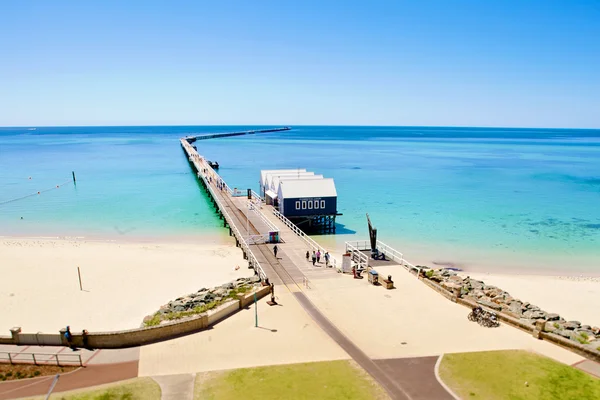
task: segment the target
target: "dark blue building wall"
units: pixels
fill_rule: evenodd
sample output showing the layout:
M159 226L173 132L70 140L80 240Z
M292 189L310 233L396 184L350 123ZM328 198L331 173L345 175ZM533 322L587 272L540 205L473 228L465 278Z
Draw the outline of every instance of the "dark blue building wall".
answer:
M287 217L305 216L325 214L330 215L337 214L337 197L319 197L317 198L298 198L284 199L283 210L283 214ZM315 209L315 202L318 202L318 207ZM299 209L297 209L297 202L299 202ZM312 208L309 208L311 204L312 201Z

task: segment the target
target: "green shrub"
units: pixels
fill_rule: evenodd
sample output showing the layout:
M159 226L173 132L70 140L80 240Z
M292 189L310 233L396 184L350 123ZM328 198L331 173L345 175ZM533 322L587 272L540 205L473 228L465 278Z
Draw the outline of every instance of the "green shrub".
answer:
M587 338L580 337L576 337L576 340L581 344L589 344L589 342L585 339Z
M582 332L581 331L580 336L587 340L589 337L587 333L586 332Z
M147 326L147 327L159 325L161 321L161 317L159 312L158 312L153 315L152 319L151 319L144 324Z
M553 326L558 329L560 328L560 325L559 324L555 322L554 324L553 322Z
M37 370L35 371L34 371L33 375L36 376L37 376L41 375L41 371Z
M428 279L431 279L433 277L434 273L434 271L432 270L428 270L425 274Z

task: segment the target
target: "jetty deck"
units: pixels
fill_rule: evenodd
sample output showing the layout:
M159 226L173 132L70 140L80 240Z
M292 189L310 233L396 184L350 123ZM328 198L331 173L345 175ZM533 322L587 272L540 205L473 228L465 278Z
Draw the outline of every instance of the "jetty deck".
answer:
M190 143L189 138L182 138L181 143L190 163L214 204L223 222L223 226L228 229L248 261L249 266L260 276L261 280L283 286L292 293L298 302L324 332L328 335L380 384L393 399L407 400L411 399L404 387L390 372L383 369L371 359L318 310L306 294L305 290L310 290L311 280L324 278L341 279L342 275L336 272L342 265L331 252L331 268L326 267L324 259L314 267L306 258L306 252L320 250L323 255L327 250L313 240L271 206L264 205L261 198L254 192L246 193L232 189L196 150ZM279 238L277 258L273 253L273 244L267 244L271 232L277 232Z

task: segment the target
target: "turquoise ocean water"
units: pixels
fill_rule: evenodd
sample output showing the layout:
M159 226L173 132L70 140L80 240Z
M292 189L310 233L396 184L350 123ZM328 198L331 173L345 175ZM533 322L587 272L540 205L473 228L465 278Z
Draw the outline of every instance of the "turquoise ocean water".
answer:
M258 189L260 169L305 168L335 179L339 198L338 236L326 240L339 242L368 236L365 213L369 213L383 241L401 247L405 243L425 243L521 254L525 257L537 254L579 254L600 261L600 130L511 129L407 127L307 127L294 127L292 131L203 141L196 143L201 154L221 164L221 174L232 187ZM223 233L220 222L196 181L177 140L183 135L251 129L258 127L96 127L0 128L0 235L34 236L173 237ZM71 183L55 188L71 179L71 170L76 172L77 186ZM43 193L12 201L39 191Z

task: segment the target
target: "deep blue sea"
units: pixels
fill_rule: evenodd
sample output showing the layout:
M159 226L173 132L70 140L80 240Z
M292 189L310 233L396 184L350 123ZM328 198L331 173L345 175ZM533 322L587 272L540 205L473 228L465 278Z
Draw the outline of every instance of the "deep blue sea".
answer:
M600 130L514 129L412 127L335 127L299 126L290 131L202 141L196 143L201 154L220 163L222 175L232 187L257 189L261 169L304 168L335 179L339 203L338 235L324 240L338 242L367 237L366 213L368 212L382 240L399 247L415 243L469 249L496 254L508 253L531 257L539 254L584 256L597 261L600 270ZM0 235L29 236L109 236L122 237L187 236L222 233L220 222L196 181L177 140L184 135L263 128L250 126L162 127L70 127L0 128ZM76 171L77 185L71 183L71 171Z

